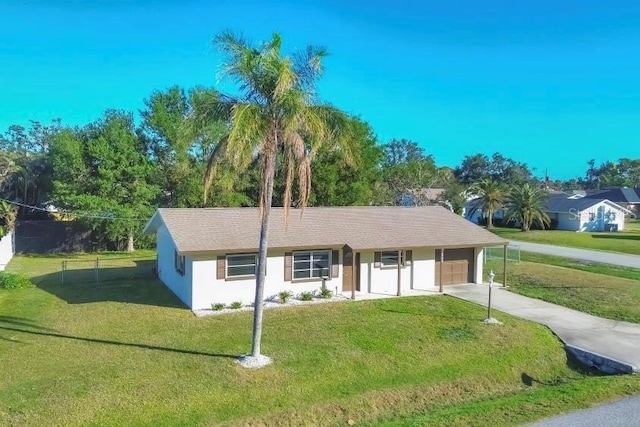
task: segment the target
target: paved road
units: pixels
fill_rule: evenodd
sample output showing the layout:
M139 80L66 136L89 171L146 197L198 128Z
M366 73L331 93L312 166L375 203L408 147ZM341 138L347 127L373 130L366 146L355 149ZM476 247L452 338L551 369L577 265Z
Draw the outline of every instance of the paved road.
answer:
M548 326L570 349L586 350L588 359L592 361L593 365L604 371L608 368L637 371L640 366L640 324L605 319L557 305L513 293L502 287L494 287L492 291L492 308L519 317ZM447 287L446 293L464 300L486 306L488 298L488 285L467 284ZM500 319L500 313L491 316Z
M550 245L510 240L510 245L518 245L522 251L532 252L565 257L570 258L594 262L603 263L627 267L640 268L640 255L621 254L617 253L590 250Z
M627 427L640 426L640 396L634 396L616 401L612 403L601 405L591 408L547 419L540 422L527 425L530 427L564 427L568 426L575 427Z

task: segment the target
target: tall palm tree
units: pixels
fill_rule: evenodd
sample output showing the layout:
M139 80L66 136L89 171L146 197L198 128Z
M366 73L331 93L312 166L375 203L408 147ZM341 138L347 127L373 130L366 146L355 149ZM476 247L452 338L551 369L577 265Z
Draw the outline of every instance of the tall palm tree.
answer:
M269 215L273 197L274 180L277 169L285 173L284 206L285 220L292 201L292 190L295 180L299 186L297 206L305 209L311 188L310 162L320 147L325 144L342 151L347 159L354 158L348 143L348 117L330 105L318 103L315 93L315 84L323 71L322 60L326 54L325 49L309 46L305 51L289 56L282 56L280 35L274 34L270 41L256 47L230 32L225 32L214 38L214 44L226 58L220 73L239 86L239 97L228 96L214 90L204 92L193 102L193 109L187 118L183 130L184 134L196 137L205 129L218 122L226 123L228 127L209 158L204 181L204 200L213 181L230 165L238 173L257 161L259 165L260 177L259 205L261 226L256 280L255 303L251 357L258 359L261 355L262 319Z
M537 223L543 228L550 226L550 218L544 211L547 195L543 189L524 184L523 186L513 188L508 194L505 201L506 216L507 222L515 222L519 223L522 231L529 231L532 225Z
M13 232L15 229L15 225L18 211L16 206L13 205L4 200L0 200L0 221L4 222L7 231Z
M469 192L478 196L477 202L471 210L470 215L472 215L475 211L480 210L487 216L487 228L493 228L493 217L495 213L500 207L505 195L504 185L500 182L489 178L485 178L475 183L469 188Z

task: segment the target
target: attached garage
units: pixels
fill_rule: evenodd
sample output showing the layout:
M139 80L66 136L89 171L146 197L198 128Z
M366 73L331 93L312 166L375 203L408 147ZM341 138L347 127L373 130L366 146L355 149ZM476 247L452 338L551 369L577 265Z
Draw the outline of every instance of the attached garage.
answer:
M435 285L450 285L468 283L474 283L473 275L474 271L474 248L461 248L459 249L444 249L444 261L442 261L441 250L436 250L435 259Z

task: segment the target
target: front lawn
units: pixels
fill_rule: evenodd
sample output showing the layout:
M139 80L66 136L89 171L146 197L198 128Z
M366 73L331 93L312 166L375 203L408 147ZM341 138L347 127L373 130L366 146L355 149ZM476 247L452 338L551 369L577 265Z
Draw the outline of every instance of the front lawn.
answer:
M583 372L567 360L561 344L546 328L503 315L504 326L482 326L485 309L449 297L439 296L336 303L265 311L263 349L276 363L260 370L245 370L234 359L250 348L252 313L196 318L159 282L150 280L68 284L50 281L28 289L0 290L0 412L0 425L247 425L342 425L348 422L371 423L441 413L435 425L448 425L457 419L456 409L468 415L480 412L505 424L517 424L615 397L640 392L640 376L602 377ZM26 271L22 263L30 263L32 271L42 271L33 258L16 257L10 269ZM529 403L511 406L507 414L499 403L506 399ZM557 397L553 390L562 391L564 405L553 404Z
M640 270L586 262L523 252L521 262L507 262L507 283L512 291L531 297L540 299L602 317L618 320L640 323ZM502 260L492 259L485 266L485 280L488 280L487 273L492 268L496 273L496 281L502 281Z
M618 232L595 232L591 233L556 230L533 230L526 232L522 232L518 229L511 228L497 227L490 230L496 234L507 239L537 243L597 250L626 253L640 255L640 231L635 223L631 222L629 225L630 230Z

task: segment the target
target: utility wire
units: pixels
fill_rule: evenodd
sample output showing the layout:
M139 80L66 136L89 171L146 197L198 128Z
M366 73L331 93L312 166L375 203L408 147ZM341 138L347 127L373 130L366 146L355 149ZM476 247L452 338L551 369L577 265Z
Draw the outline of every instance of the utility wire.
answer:
M147 221L147 219L143 219L132 217L118 217L103 215L87 214L83 214L75 213L65 210L61 210L53 211L42 208L37 206L29 205L19 202L6 199L0 197L0 201L4 201L11 204L31 209L45 212L51 214L57 213L58 214L71 215L75 217L82 218L94 219L117 220Z

